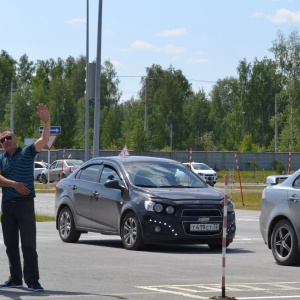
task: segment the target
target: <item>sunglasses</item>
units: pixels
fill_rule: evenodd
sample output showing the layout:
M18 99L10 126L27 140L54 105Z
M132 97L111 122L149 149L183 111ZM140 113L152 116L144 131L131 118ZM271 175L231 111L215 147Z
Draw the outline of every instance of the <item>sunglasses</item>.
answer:
M12 138L12 136L10 135L5 137L4 137L0 139L0 142L3 143L6 141L4 140L11 140Z

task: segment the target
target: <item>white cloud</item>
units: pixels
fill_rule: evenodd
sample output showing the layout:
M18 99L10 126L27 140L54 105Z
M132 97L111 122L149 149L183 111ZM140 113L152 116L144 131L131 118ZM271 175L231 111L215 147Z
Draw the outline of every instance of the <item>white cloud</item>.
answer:
M262 18L266 16L262 13L258 12L255 12L257 13L253 13L253 14L249 16L252 18Z
M67 24L71 25L76 24L84 24L86 23L86 19L84 18L75 18L73 19L72 19L68 21L67 20Z
M157 35L157 36L166 37L180 36L186 34L187 30L184 28L175 28L177 29L166 30L158 34Z
M124 65L120 62L115 60L111 60L113 61L110 61L114 67L119 67L124 68Z
M269 15L258 12L255 13L250 16L250 17L255 18L265 18L269 20L274 23L279 24L290 22L295 22L300 23L300 11L294 12L284 8L280 8L282 9L277 10L274 15Z
M149 49L156 52L162 52L173 55L179 55L186 51L187 50L183 47L177 46L170 44L165 45L160 47L156 46L141 40L136 40L130 45L130 49L122 49L125 51L139 49Z
M168 54L177 55L182 53L185 52L185 48L184 47L176 46L169 44L167 45L166 45L162 47L155 47L154 51L155 50L157 52L164 52Z
M154 47L150 44L144 41L140 40L137 40L135 41L131 44L132 49L133 48L138 49L147 49L152 48Z
M289 11L288 9L282 8L278 10L277 11L274 16L268 16L268 20L269 18L272 22L277 23L296 22L300 22L300 11L296 12Z

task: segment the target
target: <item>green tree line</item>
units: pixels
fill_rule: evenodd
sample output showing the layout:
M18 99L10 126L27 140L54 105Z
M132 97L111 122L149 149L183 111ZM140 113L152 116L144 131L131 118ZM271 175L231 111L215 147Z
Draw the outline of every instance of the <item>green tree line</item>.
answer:
M126 101L120 101L122 94L119 88L120 79L111 62L107 60L101 66L100 112L100 126L99 149L121 149L125 144L131 150L139 151L154 150L186 150L192 148L199 151L286 151L290 148L295 152L300 152L299 120L300 98L300 38L298 30L294 30L286 37L280 30L268 51L272 53L273 59L265 57L261 60L255 59L249 63L246 59L240 60L236 68L238 76L219 79L214 85L210 93L206 94L203 90L193 91L192 86L181 70L177 70L172 66L166 69L156 64L146 68L145 75L141 80L141 88L137 96ZM30 61L26 54L22 55L17 62L5 50L1 50L0 59L0 118L1 130L8 129L10 125L12 97L14 105L14 129L20 142L29 137L39 137L39 121L34 112L34 108L42 101L50 108L52 124L62 126L62 131L55 143L55 148L72 148L81 149L85 147L85 119L86 59L84 55L77 58L70 56L66 59ZM89 128L90 146L92 149L94 119L93 102L90 106ZM278 128L278 141L275 137L275 127Z

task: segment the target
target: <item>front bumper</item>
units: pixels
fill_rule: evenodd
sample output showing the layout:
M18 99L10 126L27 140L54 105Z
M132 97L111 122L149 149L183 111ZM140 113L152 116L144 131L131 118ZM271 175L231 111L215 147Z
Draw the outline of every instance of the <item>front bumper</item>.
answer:
M208 210L201 214L201 209L190 210L194 214L193 216L184 214L185 209L179 214L170 216L162 215L155 213L148 213L143 216L142 224L143 238L145 243L166 242L202 244L222 243L223 233L223 216L217 213L218 210L215 211L215 215L209 215ZM227 236L226 234L227 243L231 243L234 239L236 230L235 213L232 212L227 215ZM219 229L216 231L195 232L190 230L190 224L203 224L219 224ZM200 214L196 214L198 210Z

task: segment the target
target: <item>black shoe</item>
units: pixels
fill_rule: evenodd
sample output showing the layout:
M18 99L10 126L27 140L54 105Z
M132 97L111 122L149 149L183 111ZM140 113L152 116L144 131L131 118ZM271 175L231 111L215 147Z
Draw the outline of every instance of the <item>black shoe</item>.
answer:
M0 287L17 288L22 288L23 286L22 282L18 282L12 279L9 279L9 280L4 283L5 284L0 284Z
M31 281L28 285L28 290L36 292L40 292L44 291L44 289L40 284L38 280L35 280Z

